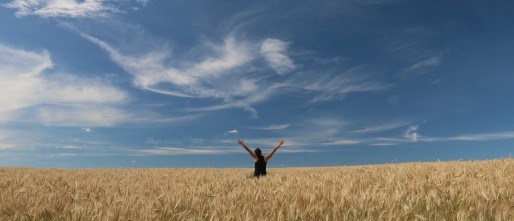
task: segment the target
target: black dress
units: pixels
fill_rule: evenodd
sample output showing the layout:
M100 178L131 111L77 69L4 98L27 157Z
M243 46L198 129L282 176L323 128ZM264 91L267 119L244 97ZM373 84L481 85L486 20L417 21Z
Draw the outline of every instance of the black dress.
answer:
M267 174L266 169L266 164L265 160L263 156L258 156L258 161L255 162L255 167L254 176L258 177L262 175L263 176L265 176Z

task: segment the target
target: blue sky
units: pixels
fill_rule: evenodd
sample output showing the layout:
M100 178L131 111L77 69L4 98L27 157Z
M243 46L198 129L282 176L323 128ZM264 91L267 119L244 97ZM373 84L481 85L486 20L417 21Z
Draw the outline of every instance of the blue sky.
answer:
M0 5L0 166L57 167L252 167L252 159L235 141L241 137L251 148L260 147L267 153L281 138L287 141L270 162L270 167L345 165L419 161L492 159L509 156L514 150L514 104L512 100L514 76L514 3L506 1L420 1L398 0L234 1L94 0L6 0Z

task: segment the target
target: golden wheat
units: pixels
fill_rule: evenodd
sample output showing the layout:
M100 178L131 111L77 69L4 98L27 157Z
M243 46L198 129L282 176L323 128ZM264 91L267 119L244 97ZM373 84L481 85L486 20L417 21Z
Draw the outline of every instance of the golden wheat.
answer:
M268 168L269 176L258 179L250 177L252 169L56 169L0 168L0 220L510 220L514 219L514 159L505 159L492 161L413 163L367 166L312 168Z

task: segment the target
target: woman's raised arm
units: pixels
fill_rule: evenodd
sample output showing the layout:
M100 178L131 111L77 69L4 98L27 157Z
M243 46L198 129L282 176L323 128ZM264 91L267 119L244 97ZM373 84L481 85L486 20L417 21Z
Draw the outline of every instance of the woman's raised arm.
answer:
M258 160L258 158L254 152L247 147L241 139L237 140L238 143L245 148L252 157L253 158L256 160Z
M268 154L264 157L265 161L267 162L279 148L280 146L284 144L284 140L280 140L276 147Z

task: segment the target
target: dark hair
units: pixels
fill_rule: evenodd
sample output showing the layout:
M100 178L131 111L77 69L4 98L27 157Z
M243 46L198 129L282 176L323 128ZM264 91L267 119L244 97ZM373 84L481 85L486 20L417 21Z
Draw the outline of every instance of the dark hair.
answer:
M262 157L262 152L260 148L256 148L254 151L254 152L258 157Z

